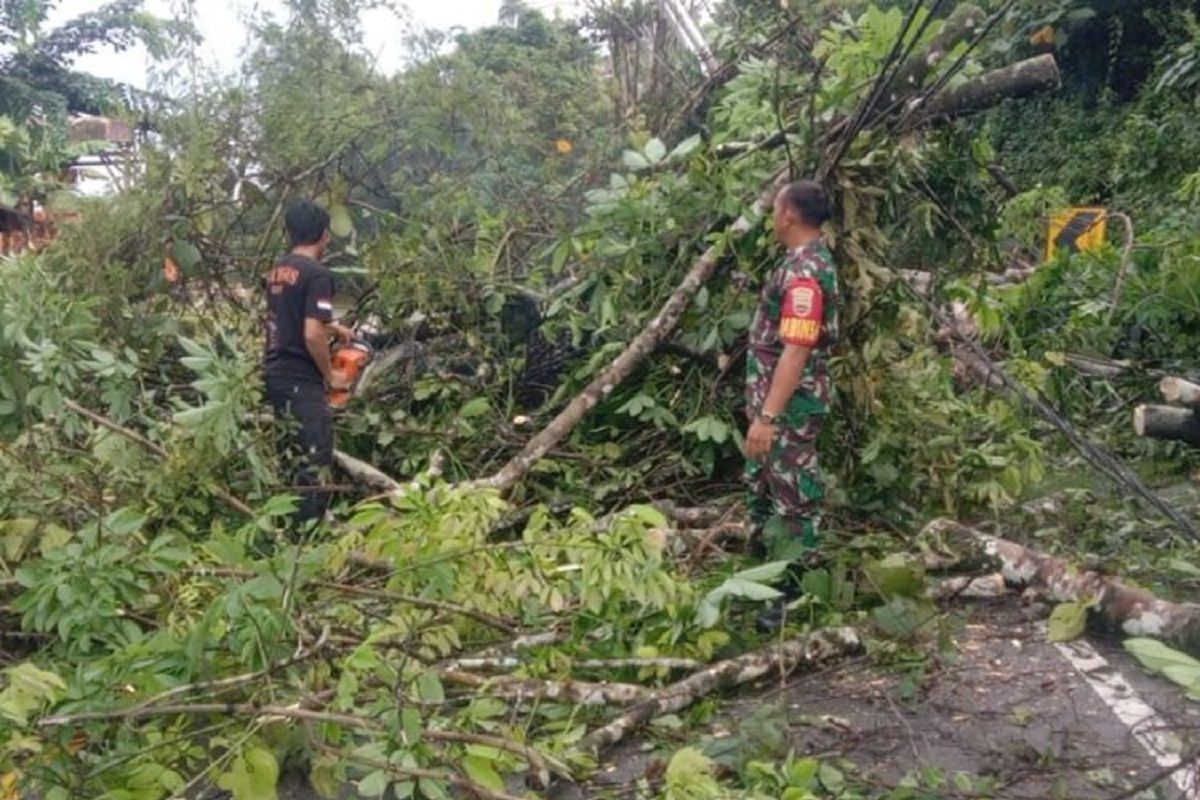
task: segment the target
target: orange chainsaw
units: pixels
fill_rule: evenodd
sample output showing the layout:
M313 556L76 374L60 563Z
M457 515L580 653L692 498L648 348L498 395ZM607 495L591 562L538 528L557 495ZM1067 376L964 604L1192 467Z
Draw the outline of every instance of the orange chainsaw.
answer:
M374 356L374 350L365 340L357 337L347 344L336 344L331 353L331 367L333 374L348 388L342 389L331 389L329 393L329 402L331 407L339 410L345 408L356 391L363 372Z

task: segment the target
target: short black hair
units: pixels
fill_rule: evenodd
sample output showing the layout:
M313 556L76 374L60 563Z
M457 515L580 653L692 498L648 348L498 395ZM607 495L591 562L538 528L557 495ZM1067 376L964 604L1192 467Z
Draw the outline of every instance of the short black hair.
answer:
M301 246L315 244L321 240L330 225L330 217L327 211L316 203L306 199L299 199L290 204L285 215L285 226L292 246Z
M783 191L783 200L785 204L808 224L818 228L825 223L831 216L830 204L828 195L820 183L810 180L803 180L788 184Z

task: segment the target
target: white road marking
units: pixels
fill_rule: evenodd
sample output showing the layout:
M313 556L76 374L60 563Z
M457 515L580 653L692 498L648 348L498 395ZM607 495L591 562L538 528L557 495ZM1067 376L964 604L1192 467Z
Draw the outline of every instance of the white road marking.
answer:
M1171 769L1181 765L1178 740L1171 736L1169 726L1153 708L1146 704L1118 671L1084 639L1071 642L1055 643L1056 648L1081 675L1100 698L1129 730L1131 735L1162 769ZM1200 762L1175 771L1170 779L1180 793L1181 800L1200 800Z

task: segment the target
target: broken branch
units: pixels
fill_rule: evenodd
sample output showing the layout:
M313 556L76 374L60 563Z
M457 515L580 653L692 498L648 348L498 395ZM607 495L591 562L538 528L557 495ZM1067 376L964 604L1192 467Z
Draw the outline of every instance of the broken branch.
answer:
M527 442L523 450L492 476L472 481L468 485L475 488L510 489L524 477L536 462L567 437L584 418L594 408L641 365L674 330L695 294L713 274L724 248L718 243L707 249L695 262L685 277L656 315L611 364L592 380L555 418L549 425ZM739 236L748 232L760 221L766 209L770 208L778 189L787 181L787 170L782 170L770 180L765 191L746 213L737 219L727 231L732 236Z
M810 668L833 659L858 651L862 646L857 634L852 628L833 628L815 632L738 657L723 661L664 688L606 725L591 732L578 743L577 748L581 752L594 753L621 740L631 732L655 717L679 711L718 690L748 683L774 670L788 672L801 667Z

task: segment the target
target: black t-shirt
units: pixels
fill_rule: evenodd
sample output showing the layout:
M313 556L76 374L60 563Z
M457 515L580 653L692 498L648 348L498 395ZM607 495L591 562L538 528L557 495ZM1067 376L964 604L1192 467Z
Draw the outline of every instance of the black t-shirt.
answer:
M309 317L328 323L332 318L334 288L332 274L313 259L289 253L281 258L266 277L267 311L265 336L266 340L264 366L265 376L323 383L323 377L308 352L304 335L304 321Z

